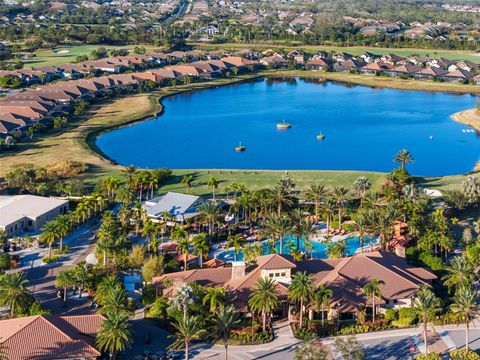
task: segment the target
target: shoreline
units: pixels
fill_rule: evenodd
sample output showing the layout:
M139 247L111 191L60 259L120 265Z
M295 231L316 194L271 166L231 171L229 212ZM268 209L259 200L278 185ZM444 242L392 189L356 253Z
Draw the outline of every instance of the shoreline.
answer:
M152 92L134 95L113 99L96 105L81 118L67 127L65 133L56 132L43 136L47 138L59 138L78 133L74 143L78 145L97 160L92 164L88 163L82 155L75 153L76 160L86 162L90 169L79 177L91 185L100 177L108 175L115 176L119 174L121 166L115 160L108 157L96 144L96 139L104 133L160 116L165 112L165 107L161 101L167 97L187 92L236 84L260 78L287 78L296 77L328 80L365 86L393 88L403 90L436 91L469 94L480 93L480 85L462 85L438 83L427 81L394 79L379 77L341 73L330 73L310 71L286 70L266 70L251 74L246 74L231 78L223 78L210 81L162 88ZM368 175L376 184L385 173L381 172L344 170L289 170L290 173L305 181L322 180L328 184L348 183L351 177ZM249 183L252 177L260 183L273 176L281 174L285 170L203 169L199 170L191 169L173 170L174 174L193 174L199 177L208 176L212 173L219 174L223 177L230 179L225 181L236 181L237 177ZM19 155L26 157L29 161L14 162L14 166L7 164L5 172L21 164L33 163L37 164L35 156L42 157L42 152L31 151L37 147L43 147L44 140L40 137L33 142L28 142L19 150L0 157L0 161ZM466 174L430 177L416 177L419 182L429 187L448 187L459 184L470 172ZM133 97L147 98L149 104L135 108L135 114L132 116L115 108L117 102L123 104ZM107 114L120 113L120 117L107 123L101 115L103 108ZM472 125L463 121L457 120L458 115L468 111L464 110L452 115L452 119L474 127L480 130L480 116L477 125ZM173 189L183 188L178 184L167 184L166 188ZM421 83L430 83L426 89L418 89ZM56 142L45 147L59 146ZM45 165L45 161L40 161L38 165ZM480 169L477 165L472 171ZM436 88L430 87L432 83ZM402 86L396 86L400 82Z

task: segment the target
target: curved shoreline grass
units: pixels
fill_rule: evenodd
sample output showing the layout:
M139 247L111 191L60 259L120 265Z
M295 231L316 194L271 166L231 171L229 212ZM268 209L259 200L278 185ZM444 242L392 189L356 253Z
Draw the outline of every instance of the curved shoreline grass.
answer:
M63 131L45 135L33 141L21 144L20 149L12 153L0 154L0 177L16 166L27 163L42 165L55 160L61 160L67 155L68 160L84 161L89 165L89 169L81 178L88 184L94 184L99 177L120 175L121 168L114 160L109 158L96 144L97 137L103 133L149 119L153 116L160 116L166 110L161 101L167 97L185 92L239 83L262 77L294 77L315 78L368 86L398 88L405 90L443 91L461 93L471 93L472 87L480 92L480 86L450 84L427 82L435 84L436 88L418 89L426 81L392 79L386 87L385 82L388 78L340 73L288 70L272 70L255 73L174 87L166 87L147 94L128 95L124 97L102 101L95 105L77 121L68 125ZM172 179L159 190L164 191L184 191L183 187L179 184L181 177L187 174L194 175L197 186L192 189L195 194L206 194L211 191L206 184L210 176L216 176L221 183L230 182L242 182L254 188L261 188L276 182L285 171L275 170L246 170L210 169L192 170L174 170ZM384 172L321 170L289 171L300 188L315 180L330 185L351 185L357 176L368 176L374 188L379 189ZM447 188L460 184L465 174L440 177L417 177L418 181L425 187ZM44 152L52 152L52 147L67 146L75 147L76 143L81 149L70 149L70 154L65 154L60 150L55 150L52 155ZM17 156L24 158L19 161L7 161ZM480 119L477 125L480 129Z

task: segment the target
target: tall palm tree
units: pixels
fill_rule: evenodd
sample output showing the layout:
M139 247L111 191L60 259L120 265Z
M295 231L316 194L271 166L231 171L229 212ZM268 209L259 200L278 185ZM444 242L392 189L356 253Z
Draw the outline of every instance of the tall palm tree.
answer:
M279 243L279 253L282 254L283 252L283 241L285 237L291 230L291 222L289 217L286 215L271 214L266 220L265 225L265 232L276 240L278 237Z
M449 265L445 269L446 273L442 279L445 285L451 290L457 290L460 288L469 286L473 283L475 275L475 270L471 262L467 260L464 256L459 257L455 257L451 260Z
M184 271L187 271L188 259L188 257L190 253L190 247L191 243L189 238L188 236L183 238L182 237L178 243L177 247L180 249L184 258Z
M182 186L183 184L187 190L187 193L189 193L191 188L193 184L193 176L189 175L185 175L182 179L181 182Z
M63 288L64 296L63 294L63 299L64 305L66 305L67 299L67 290L70 288L74 288L76 284L76 278L74 272L70 269L66 269L68 270L63 270L59 272L56 278L55 285L58 288Z
M192 239L194 252L198 257L199 255L199 263L201 269L203 266L203 259L206 253L207 255L210 248L210 246L205 233L200 233L202 234L195 235Z
M61 252L63 249L63 240L66 235L71 231L72 227L71 219L69 215L65 214L63 214L58 216L55 220L57 227L58 234L60 238L59 248Z
M312 224L311 223L308 219L304 218L297 222L296 222L292 228L292 233L296 238L296 246L299 251L300 249L300 241L303 237L305 243L306 242L307 242L310 236L312 228Z
M307 302L309 302L313 297L313 279L306 271L296 273L292 278L290 286L288 295L291 300L301 303L300 304L299 312L300 316L299 321L300 322L299 327L301 330L303 327L303 318L304 308Z
M360 206L362 206L363 202L363 200L368 190L370 189L371 185L367 177L362 176L357 178L354 182L353 187L355 191L360 199Z
M103 306L100 310L100 312L108 316L110 316L115 313L116 314L121 314L128 317L132 315L132 312L128 305L128 297L126 291L120 286L116 286L118 287L111 288L108 292L103 302Z
M325 314L325 308L329 308L330 306L330 300L333 295L333 291L332 290L327 288L322 284L320 284L317 288L314 293L313 299L315 304L316 309L321 311L322 317L322 327L324 326Z
M95 303L100 305L104 305L109 294L111 290L122 286L119 279L116 275L105 275L102 279L98 284L95 292L94 299Z
M226 296L224 288L220 287L215 288L211 287L209 287L205 289L205 294L202 301L203 305L209 304L209 309L211 313L215 313L218 309L223 309L226 300Z
M363 288L363 293L372 300L372 319L374 323L375 321L375 317L376 309L375 298L381 298L382 296L381 286L385 285L384 281L380 280L375 279L377 278L372 278Z
M210 188L212 188L213 200L215 203L215 192L219 185L219 181L214 177L210 177L207 184Z
M380 210L374 212L374 216L373 220L372 225L373 230L377 232L379 235L380 242L383 250L386 250L389 241L393 231L393 225L395 221L399 219L401 215L396 205L393 203Z
M330 228L330 224L335 213L336 209L336 202L334 198L332 197L327 197L321 205L322 211L325 213L326 217L327 235L329 232Z
M183 320L186 321L188 314L188 307L195 302L195 300L192 287L189 284L183 283L175 288L175 296L171 299L171 303L174 308L180 309L183 313Z
M173 323L175 330L176 342L172 346L178 347L183 346L185 350L185 360L189 360L189 346L192 341L201 339L206 333L199 318L195 316L185 319L179 319L178 323Z
M290 195L286 190L285 187L280 184L278 184L269 190L269 196L274 205L277 207L277 215L280 216L283 207L288 206L290 206L293 202L293 201Z
M333 190L333 196L335 200L338 213L338 217L339 227L337 228L341 229L342 227L342 216L346 206L348 194L349 194L349 190L345 187L341 186L336 186Z
M400 163L401 165L402 172L405 172L405 165L408 163L413 163L414 160L411 154L408 150L404 149L403 149L396 153L396 154L394 158L394 162Z
M4 306L10 309L10 313L11 317L17 314L23 313L29 306L32 302L32 298L25 285L29 282L24 277L22 271L17 273L11 273L0 276L0 306Z
M122 170L122 173L126 176L127 180L127 183L131 185L133 182L133 178L137 172L138 170L135 166L131 165L127 166Z
M352 218L353 218L354 224L355 227L358 232L358 236L360 244L361 251L363 254L364 247L363 245L365 236L370 225L369 218L365 214L363 211L360 211L355 214Z
M313 201L314 202L315 210L315 221L319 221L319 215L320 205L323 199L328 195L329 191L329 190L326 186L316 183L312 183L307 189L305 195L307 200Z
M479 308L478 301L477 293L473 290L471 286L461 286L455 294L453 303L450 307L452 311L452 313L457 314L462 316L465 322L465 339L466 343L465 347L468 352L469 346L469 325L471 321L475 318L478 313Z
M213 318L213 322L212 329L216 337L222 341L224 345L225 353L224 359L228 360L228 348L230 335L232 328L240 322L240 320L237 315L234 306L230 305L231 306L225 307L215 314Z
M40 235L40 241L47 244L49 248L48 255L51 260L52 256L52 248L56 240L60 238L60 230L57 223L54 220L46 222L42 228L42 232Z
M105 351L110 353L112 359L116 359L116 355L120 352L131 346L133 340L132 333L128 322L128 318L123 314L117 313L113 313L102 322L100 329L96 337L96 344L101 351Z
M441 311L440 301L428 287L424 286L418 291L417 290L416 296L413 300L413 305L423 324L424 351L426 355L428 352L428 348L427 329L428 321L434 318L435 314Z
M261 277L257 282L249 297L248 304L251 310L257 313L262 313L262 331L266 333L266 323L267 315L274 311L280 306L280 302L278 298L278 293L275 282L271 279Z
M232 235L228 236L226 247L227 249L230 248L234 248L234 261L237 261L238 254L240 251L242 247L242 234L234 234L236 235Z
M212 237L214 230L215 225L220 224L224 217L224 215L219 205L215 203L207 201L198 208L198 212L200 213L200 220L208 224L208 229L209 237Z

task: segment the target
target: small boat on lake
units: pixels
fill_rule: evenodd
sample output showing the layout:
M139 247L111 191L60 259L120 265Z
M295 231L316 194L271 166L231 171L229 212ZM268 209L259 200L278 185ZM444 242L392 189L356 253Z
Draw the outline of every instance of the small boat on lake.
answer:
M324 134L320 132L321 133L317 134L316 139L321 141L322 140L326 139L325 138L325 135Z
M277 129L280 130L286 130L291 128L293 126L289 123L286 123L284 119L282 122L276 124Z
M235 147L235 151L238 152L244 152L246 149L246 147L241 144L241 141L237 147Z

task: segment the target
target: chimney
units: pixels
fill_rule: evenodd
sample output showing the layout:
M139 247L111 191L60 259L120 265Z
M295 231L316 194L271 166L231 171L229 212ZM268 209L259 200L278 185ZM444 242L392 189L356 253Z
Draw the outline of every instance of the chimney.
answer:
M245 262L241 261L235 261L237 262L232 262L232 269L231 278L232 280L236 280L244 277L246 272L246 266Z

